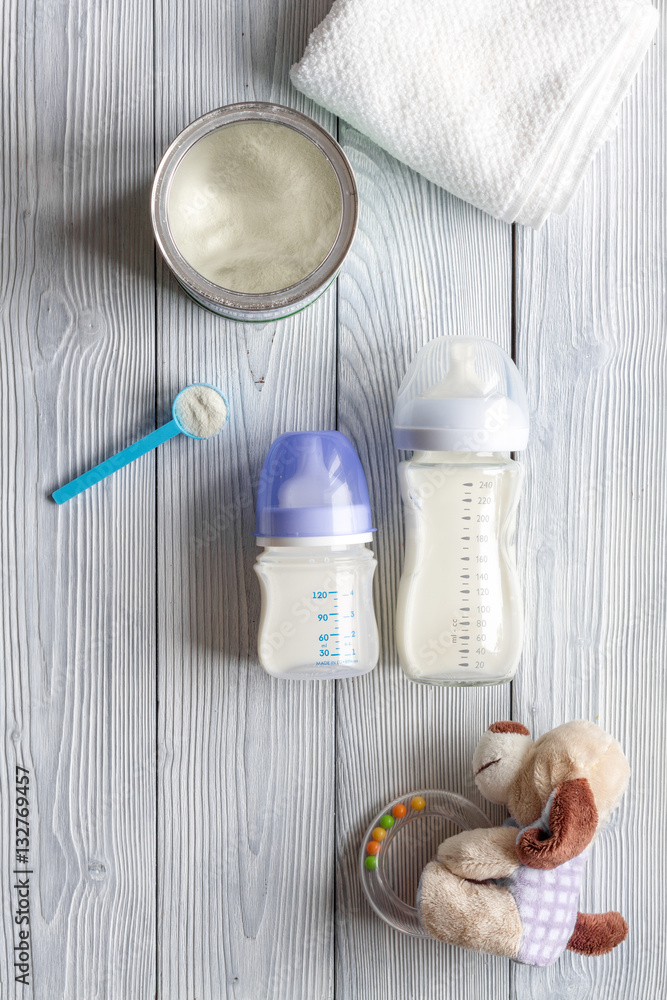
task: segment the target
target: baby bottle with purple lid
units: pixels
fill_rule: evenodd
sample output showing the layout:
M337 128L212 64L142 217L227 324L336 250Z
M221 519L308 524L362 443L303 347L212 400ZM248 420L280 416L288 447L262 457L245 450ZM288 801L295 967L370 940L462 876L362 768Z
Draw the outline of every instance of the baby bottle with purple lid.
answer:
M372 585L377 561L367 545L373 532L368 490L361 462L351 442L338 431L283 433L272 443L263 466L258 489L256 516L257 544L264 548L255 565L261 588L261 612L258 640L259 662L273 676L291 679L337 679L365 674L376 665L379 653L378 632L373 608Z

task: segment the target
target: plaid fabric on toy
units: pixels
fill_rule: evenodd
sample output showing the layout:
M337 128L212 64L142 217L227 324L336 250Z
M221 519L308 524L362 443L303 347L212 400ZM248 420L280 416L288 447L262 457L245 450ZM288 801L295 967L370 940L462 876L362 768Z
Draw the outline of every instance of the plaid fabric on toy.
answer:
M522 865L512 876L503 881L514 897L522 921L523 935L517 960L530 965L543 966L553 963L566 948L576 923L582 876L589 851L554 869L548 870L532 869Z

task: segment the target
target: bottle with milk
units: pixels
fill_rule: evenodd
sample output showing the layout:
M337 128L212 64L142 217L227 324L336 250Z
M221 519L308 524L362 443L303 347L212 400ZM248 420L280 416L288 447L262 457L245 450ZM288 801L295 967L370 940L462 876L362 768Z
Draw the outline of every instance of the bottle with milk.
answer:
M412 458L399 464L399 475L405 515L405 561L398 594L396 634L400 662L410 678L423 683L458 685L491 684L510 680L516 671L523 642L523 607L515 561L514 537L517 508L523 479L522 467L510 458L510 452L524 450L527 444L529 428L527 399L521 378L510 356L495 344L482 338L441 337L424 346L413 360L400 387L394 414L394 437L397 448L413 451Z
M372 540L372 523L367 485L359 457L349 440L338 431L283 433L272 444L261 472L257 501L257 544L264 548L255 565L261 588L261 611L258 640L259 660L266 671L273 676L292 679L338 679L367 673L376 665L379 653L378 632L373 607L372 584L377 561L366 543Z

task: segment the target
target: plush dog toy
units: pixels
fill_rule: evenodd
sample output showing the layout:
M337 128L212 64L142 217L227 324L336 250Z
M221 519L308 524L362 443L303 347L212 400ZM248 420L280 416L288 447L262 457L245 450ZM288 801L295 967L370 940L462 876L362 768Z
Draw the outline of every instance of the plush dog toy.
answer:
M565 949L587 955L605 954L625 939L628 927L620 913L586 914L577 912L579 893L588 847L620 801L628 783L629 767L619 743L591 722L577 721L562 725L533 742L527 729L517 722L497 722L489 727L477 747L472 761L477 786L488 800L508 806L511 817L503 827L465 831L442 842L435 860L426 865L419 883L418 904L421 922L430 935L449 943L510 958L529 965L543 966L555 962Z

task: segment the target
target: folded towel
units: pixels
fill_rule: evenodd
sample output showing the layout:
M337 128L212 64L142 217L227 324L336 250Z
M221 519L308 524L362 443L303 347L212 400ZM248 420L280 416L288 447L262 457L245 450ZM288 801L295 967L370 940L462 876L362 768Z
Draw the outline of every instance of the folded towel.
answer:
M659 13L643 0L336 0L328 16L313 32L302 60L292 68L291 79L297 88L357 128L402 161L451 192L503 220L539 227L550 213L565 211L591 158L614 128L616 112L654 35Z

